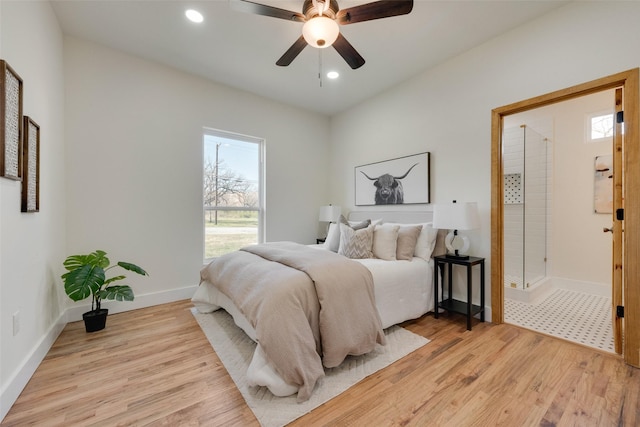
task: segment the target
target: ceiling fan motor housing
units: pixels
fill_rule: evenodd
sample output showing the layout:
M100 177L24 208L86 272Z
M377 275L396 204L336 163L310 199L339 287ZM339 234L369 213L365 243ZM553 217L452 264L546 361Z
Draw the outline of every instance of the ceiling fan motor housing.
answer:
M313 3L313 0L305 0L303 5L302 12L305 17L308 20L314 17L319 15ZM329 7L327 11L322 14L332 19L335 19L336 15L339 10L339 6L336 0L329 0Z

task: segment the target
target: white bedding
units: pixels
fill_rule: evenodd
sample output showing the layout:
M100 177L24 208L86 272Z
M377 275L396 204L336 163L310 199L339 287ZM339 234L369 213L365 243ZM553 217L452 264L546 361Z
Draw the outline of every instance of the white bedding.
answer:
M418 318L433 309L433 289L432 282L433 278L432 261L428 262L415 256L412 261L387 261L373 258L357 260L370 270L374 279L376 305L381 318L383 328L387 328L393 325L412 319Z
M365 259L357 260L370 270L373 276L375 290L376 306L380 315L383 328L387 328L395 324L408 320L417 318L433 309L432 262L420 258L414 257L412 261L388 261L377 259ZM236 324L247 333L252 340L256 340L255 330L230 299L220 292L211 283L203 282L199 287L192 299L195 307L202 313L211 312L221 308L231 314ZM297 392L297 387L285 383L274 370L267 364L259 344L247 372L247 377L251 385L267 386L275 396L287 396Z

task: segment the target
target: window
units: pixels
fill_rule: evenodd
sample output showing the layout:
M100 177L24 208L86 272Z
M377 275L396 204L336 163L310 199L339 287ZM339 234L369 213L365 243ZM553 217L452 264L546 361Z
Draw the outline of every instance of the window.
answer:
M204 224L204 257L206 261L250 244L263 243L263 170L262 165L264 141L260 139L206 128L204 134L203 190Z
M614 118L613 113L607 112L596 113L587 115L586 126L586 142L602 142L612 139L614 128Z

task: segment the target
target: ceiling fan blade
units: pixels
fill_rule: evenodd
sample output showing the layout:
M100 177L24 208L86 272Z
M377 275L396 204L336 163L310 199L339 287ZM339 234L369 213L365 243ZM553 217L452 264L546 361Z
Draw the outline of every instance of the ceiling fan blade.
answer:
M411 12L413 7L413 0L383 0L339 10L336 16L336 21L341 25L345 25L360 22L390 17L407 14Z
M335 49L342 57L348 64L352 69L356 69L364 65L365 61L364 59L346 39L340 32L337 39L333 44L333 46Z
M233 9L237 11L250 13L282 19L301 22L305 22L306 18L300 13L295 12L245 0L230 0L230 4Z
M307 43L302 35L294 43L282 56L276 63L276 65L281 66L287 66L291 64L291 63L298 55L307 45Z

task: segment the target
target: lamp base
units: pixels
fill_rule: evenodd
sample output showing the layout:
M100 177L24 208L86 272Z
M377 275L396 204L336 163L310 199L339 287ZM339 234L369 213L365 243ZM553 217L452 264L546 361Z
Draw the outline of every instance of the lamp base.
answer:
M467 236L458 234L457 230L450 230L450 231L445 238L445 246L448 251L446 255L447 258L454 259L464 260L469 259L469 255L461 255L466 254L470 246L470 242Z

